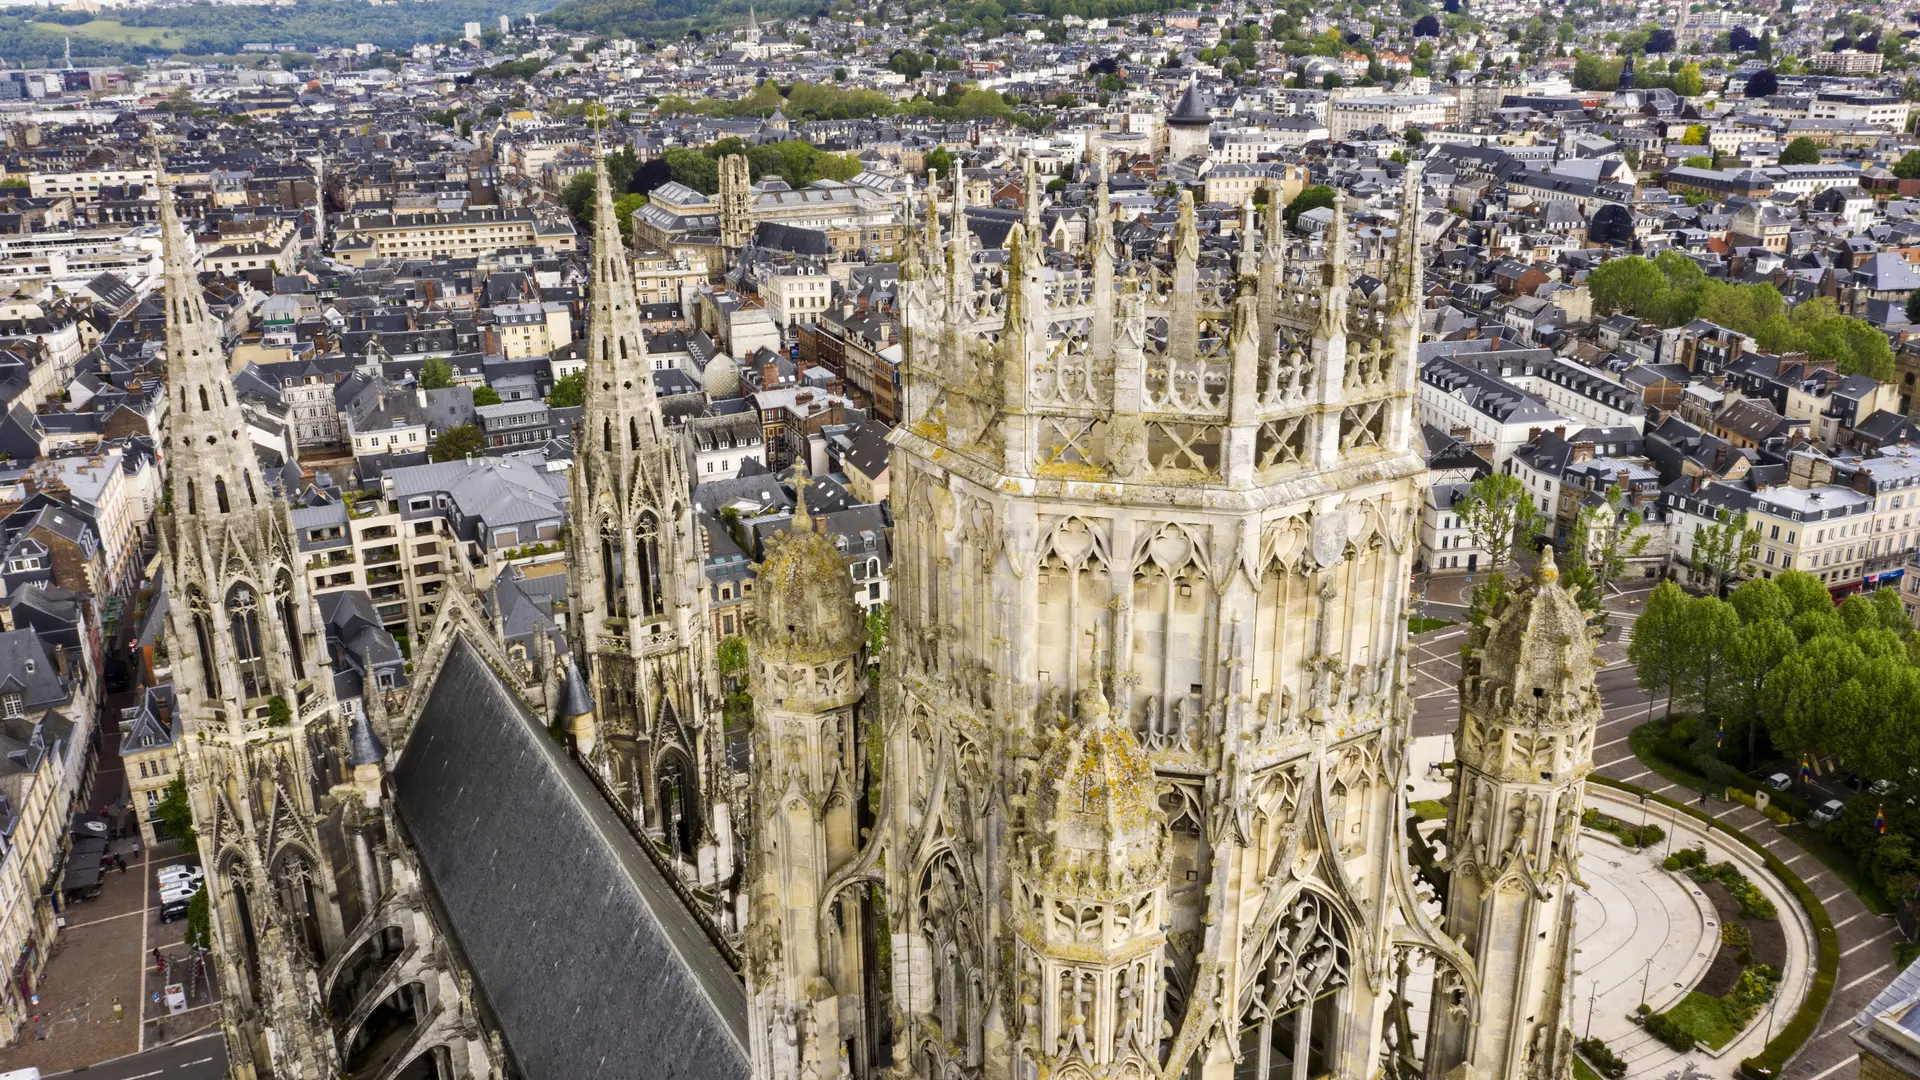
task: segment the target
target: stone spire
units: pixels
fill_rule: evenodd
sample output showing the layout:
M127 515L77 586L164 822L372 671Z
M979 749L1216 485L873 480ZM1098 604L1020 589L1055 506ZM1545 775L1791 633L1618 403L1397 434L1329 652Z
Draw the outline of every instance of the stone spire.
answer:
M1350 276L1348 263L1350 242L1347 233L1347 221L1343 197L1336 192L1332 208L1332 218L1325 240L1322 307L1316 336L1326 334L1334 328L1345 328L1347 317L1350 283Z
M265 495L246 421L229 376L221 326L210 314L192 261L192 245L179 218L162 161L156 161L164 264L168 387L175 396L168 451L178 499L189 517L256 509Z
M1024 222L1027 236L1037 247L1041 246L1041 190L1033 160L1028 158L1025 169L1023 200Z
M1390 274L1390 298L1395 314L1417 311L1420 304L1422 270L1419 237L1419 224L1422 213L1422 165L1418 162L1409 162L1403 175L1403 190L1395 249Z
M602 153L596 163L596 209L583 421L589 448L612 456L607 462L624 478L633 461L622 451L657 445L664 437L639 319L631 268L620 233L605 157Z

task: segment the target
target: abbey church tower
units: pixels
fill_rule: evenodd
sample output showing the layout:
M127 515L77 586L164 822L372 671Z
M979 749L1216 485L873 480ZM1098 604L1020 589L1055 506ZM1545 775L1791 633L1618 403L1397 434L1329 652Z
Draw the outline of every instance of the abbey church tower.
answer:
M334 884L315 828L331 752L344 744L316 613L298 562L284 503L267 488L227 368L221 329L207 309L170 188L162 186L160 208L165 260L166 348L170 414L163 448L171 475L170 499L159 526L172 599L167 608L175 692L185 731L181 752L202 862L206 866L214 952L222 991L221 1021L235 1078L326 1078L338 1074L338 1062L315 976L322 959L342 938Z
M702 563L702 549L691 505L684 446L662 422L642 333L630 262L619 233L604 158L596 166L596 207L584 409L571 476L570 592L572 653L576 663L587 663L597 710L593 736L575 747L604 772L610 786L683 863L696 869L701 881L723 880L733 873L724 754Z

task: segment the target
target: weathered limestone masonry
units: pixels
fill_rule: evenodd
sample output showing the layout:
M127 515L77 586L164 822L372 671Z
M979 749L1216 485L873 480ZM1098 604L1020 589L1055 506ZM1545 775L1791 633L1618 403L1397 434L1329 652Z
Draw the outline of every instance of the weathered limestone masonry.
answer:
M1592 638L1573 592L1562 586L1550 550L1544 554L1528 587L1504 600L1470 636L1462 678L1458 764L1448 836L1456 846L1451 857L1445 927L1472 955L1486 990L1477 1017L1437 1008L1432 1015L1429 1075L1451 1077L1458 1062L1470 1077L1550 1078L1571 1074L1572 1038L1569 1017L1578 850L1584 781L1591 768L1594 735L1602 713Z
M1369 301L1350 288L1344 212L1311 260L1295 263L1281 230L1246 210L1237 257L1203 267L1191 198L1184 200L1167 259L1117 263L1104 181L1089 242L1078 252L1043 251L1016 227L1003 261L973 249L959 189L944 236L933 210L902 264L910 419L895 432L896 575L893 638L881 680L885 783L870 843L831 867L817 905L850 939L853 920L886 918L889 1009L853 980L828 979L851 1072L929 1077L1229 1077L1254 1065L1260 1075L1371 1077L1396 1059L1388 1007L1400 962L1436 956L1470 1013L1473 961L1421 912L1403 853L1402 751L1409 714L1402 646L1414 516L1423 467L1411 426L1421 292L1414 201L1406 209L1391 281ZM836 1064L819 1056L789 1059L820 1077ZM765 1077L808 1076L783 1062L761 1063Z
M631 270L613 213L596 218L584 410L571 477L569 634L573 656L590 665L598 722L575 733L576 747L603 775L634 814L707 884L732 878L731 816L712 642L707 641L707 598L682 440L665 430L646 357ZM597 170L599 207L614 205L603 160Z

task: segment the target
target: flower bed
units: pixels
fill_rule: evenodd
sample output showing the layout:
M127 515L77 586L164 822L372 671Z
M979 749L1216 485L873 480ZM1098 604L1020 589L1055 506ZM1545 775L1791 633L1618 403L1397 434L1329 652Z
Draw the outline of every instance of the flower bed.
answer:
M1824 907L1801 878L1760 843L1694 809L1634 785L1597 775L1589 775L1588 782L1657 801L1677 812L1687 814L1738 839L1759 855L1770 872L1782 882L1807 914L1815 930L1816 968L1808 993L1797 1010L1760 1053L1741 1062L1742 1074L1754 1080L1769 1080L1779 1074L1813 1034L1834 992L1839 957L1834 927Z
M1658 824L1634 825L1600 813L1596 808L1586 808L1582 814L1582 824L1586 827L1609 833L1630 847L1649 847L1662 842L1667 834Z

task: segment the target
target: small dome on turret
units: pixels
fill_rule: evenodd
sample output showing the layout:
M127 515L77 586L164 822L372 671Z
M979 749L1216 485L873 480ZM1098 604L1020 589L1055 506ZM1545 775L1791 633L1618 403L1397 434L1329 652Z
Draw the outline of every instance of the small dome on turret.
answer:
M816 530L806 506L806 474L804 466L796 470L796 508L789 530L767 540L767 557L759 568L755 587L756 615L754 651L780 660L823 659L854 654L862 646L867 632L864 615L854 601L847 561L831 539Z
M1163 877L1164 817L1157 806L1153 766L1128 726L1116 722L1097 680L1077 695L1074 717L1058 730L1041 757L1034 787L1027 842L1029 868L1041 875L1040 884L1077 892L1133 892L1159 884Z
M1592 690L1597 671L1587 613L1579 605L1575 591L1563 585L1550 547L1543 550L1530 581L1501 600L1486 621L1482 639L1474 654L1481 692L1506 688L1517 706L1535 700L1554 702Z

